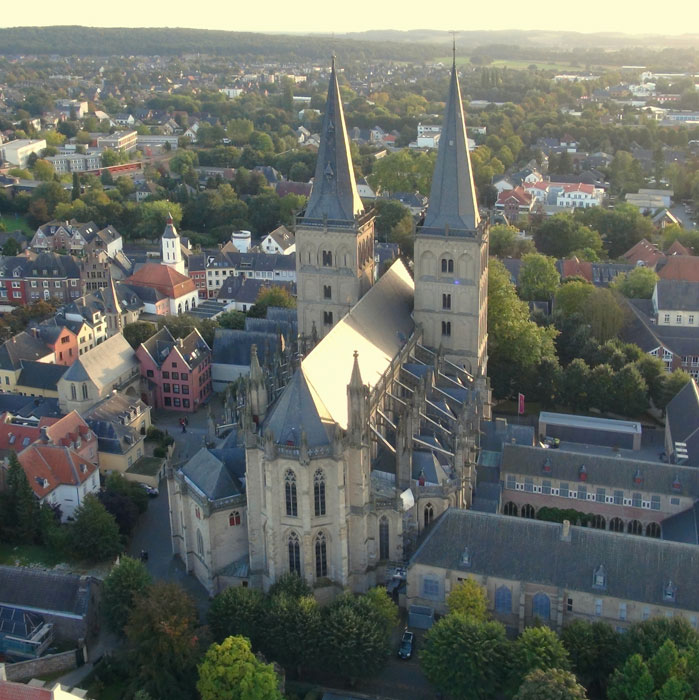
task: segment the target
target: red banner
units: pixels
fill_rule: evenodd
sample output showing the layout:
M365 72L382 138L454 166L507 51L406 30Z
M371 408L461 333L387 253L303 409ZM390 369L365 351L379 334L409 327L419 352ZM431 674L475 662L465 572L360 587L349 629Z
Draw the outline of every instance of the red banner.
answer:
M520 393L518 395L518 413L519 415L523 415L525 411L525 398L524 394Z

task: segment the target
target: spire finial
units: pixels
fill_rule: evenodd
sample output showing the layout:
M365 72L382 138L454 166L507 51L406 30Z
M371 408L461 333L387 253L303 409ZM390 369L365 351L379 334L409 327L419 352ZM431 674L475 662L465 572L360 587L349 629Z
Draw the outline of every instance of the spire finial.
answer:
M452 31L452 42L453 62L453 66L455 69L456 65L456 55L455 42L455 38L456 32Z
M336 58L334 50L331 56L331 72L334 73L335 71L335 60Z

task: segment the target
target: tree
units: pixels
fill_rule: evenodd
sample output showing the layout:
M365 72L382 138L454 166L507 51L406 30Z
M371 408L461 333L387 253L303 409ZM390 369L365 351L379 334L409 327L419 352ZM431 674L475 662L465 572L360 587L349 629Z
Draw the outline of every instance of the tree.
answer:
M650 218L642 215L639 209L628 203L617 204L613 210L594 207L583 209L576 212L576 219L599 232L611 258L618 258L643 238L650 238L654 232L653 224Z
M560 277L553 258L534 253L523 256L519 279L519 293L521 298L531 301L538 300L548 300L552 298L560 283Z
M101 610L110 628L118 634L123 634L130 613L137 598L145 594L152 582L151 577L143 563L124 555L112 569L104 581L102 593Z
M645 267L637 267L630 271L619 275L610 286L628 298L636 298L651 299L655 286L659 278L657 274L652 269Z
M125 325L122 332L125 338L132 348L136 349L144 342L157 332L156 324L146 321L137 321L126 325Z
M138 231L139 235L152 240L161 236L166 224L168 217L171 215L175 226L179 226L182 219L182 211L181 207L178 203L165 200L146 202L141 203L141 218L138 227Z
M586 410L590 404L590 392L591 388L590 375L590 370L585 361L580 358L576 358L565 368L562 379L561 394L561 399L566 406L574 407L579 410Z
M487 618L487 598L485 589L481 586L473 579L467 578L450 592L447 598L447 606L450 613L460 613L472 620L477 621L485 621Z
M257 659L252 652L248 640L240 636L230 636L220 644L211 644L202 662L198 667L199 677L197 688L202 700L284 700L279 690L280 680L271 664L266 664Z
M587 696L585 689L577 681L575 675L563 669L554 668L547 670L536 669L527 675L520 686L513 700L586 700Z
M242 146L248 143L251 136L254 130L254 125L252 121L248 119L231 119L228 123L226 129L227 135L236 146Z
M628 364L615 374L613 379L611 407L614 411L623 415L638 416L648 408L648 387L637 367L632 364Z
M122 542L118 526L114 518L99 501L94 494L88 494L75 512L75 518L72 528L72 549L78 557L91 561L102 561L116 556L122 549Z
M232 635L240 635L247 638L251 641L253 648L258 649L265 638L265 597L259 590L241 587L229 587L215 597L209 609L208 620L214 639L222 641Z
M53 165L48 161L41 159L37 159L33 167L34 174L37 180L46 181L50 181L53 179L55 172Z
M39 503L29 483L25 472L19 461L15 452L11 452L9 456L9 466L6 478L7 487L6 492L6 510L1 517L5 524L4 529L8 534L11 541L24 544L34 544L39 536Z
M609 168L610 183L614 192L618 194L625 194L629 192L637 192L644 184L645 180L640 163L628 151L618 150L615 154Z
M216 317L216 320L220 327L230 329L244 329L245 325L245 319L246 317L244 313L239 311L232 310L223 313Z
M595 288L588 297L584 315L589 325L592 336L601 342L617 337L624 323L625 314L623 309L612 292L605 288Z
M576 620L564 628L561 634L561 640L568 652L571 664L577 676L586 687L592 687L599 691L599 695L603 697L607 680L622 658L619 649L620 635L607 623L599 621L591 622Z
M570 316L573 314L584 314L587 307L587 302L595 287L587 281L575 281L565 281L556 291L554 299L554 310L561 313L566 316Z
M398 623L399 615L398 608L388 594L384 587L375 587L370 589L364 594L363 598L372 608L383 622L385 629L386 635L390 636Z
M670 374L664 373L663 378L664 381L660 396L660 400L656 405L664 410L667 405L674 397L692 378L685 370L677 369Z
M654 686L653 679L640 654L634 654L627 659L623 666L615 671L610 680L607 696L609 700L647 700L652 697Z
M659 358L645 354L634 363L647 385L649 398L653 401L654 405L661 408L665 405L665 389L668 381L672 375L668 375L665 370L664 362Z
M459 613L452 613L440 619L429 631L420 657L420 661L426 676L441 692L465 700L489 700L496 697L504 682L509 666L509 646L503 625L496 622L476 622Z
M489 247L491 255L502 258L507 257L519 258L526 254L535 252L534 244L531 240L520 237L518 229L513 226L501 224L496 224L490 229L489 238Z
M271 192L265 192L251 198L248 202L248 218L254 232L261 236L263 236L275 229L280 224L281 210L281 204L279 196L275 193Z
M170 698L174 700L188 700L192 697L195 683L196 663L199 656L199 641L195 628L197 616L193 600L181 587L173 583L157 582L148 589L146 594L136 598L125 629L126 635L138 664L138 687L144 689L156 698Z
M184 149L180 149L169 159L168 166L171 171L182 176L192 171L198 164L198 157L195 151Z
M436 152L424 153L419 153L406 149L389 154L377 161L374 165L372 174L368 178L373 188L380 188L390 193L405 192L418 192L425 193L429 192L436 156Z
M684 618L677 617L669 618L659 617L633 624L621 638L624 656L639 654L645 659L651 659L668 639L672 640L676 647L681 651L692 650L699 647L699 635Z
M2 256L16 256L21 252L21 248L18 242L13 238L8 238L2 248Z
M285 287L273 286L272 287L262 288L259 293L255 303L250 309L248 313L249 316L259 318L265 318L269 307L296 308L296 300Z
M558 258L564 258L570 256L574 251L589 248L597 254L601 253L603 246L602 239L599 233L577 219L573 214L565 213L560 213L546 219L534 232L534 241L537 249L540 253Z
M105 490L98 493L98 498L100 502L110 514L114 517L119 529L120 534L124 537L128 537L131 533L137 522L139 513L137 507L130 498L124 494L115 491Z
M545 671L553 669L569 670L570 666L567 651L556 633L547 626L526 628L517 639L514 644L513 655L513 666L512 670L515 687L519 686L526 675L537 669Z

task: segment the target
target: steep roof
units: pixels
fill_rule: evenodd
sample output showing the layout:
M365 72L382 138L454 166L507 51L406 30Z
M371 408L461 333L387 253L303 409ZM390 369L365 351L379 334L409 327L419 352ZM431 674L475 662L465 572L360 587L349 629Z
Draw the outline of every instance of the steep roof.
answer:
M30 445L17 456L24 470L30 485L38 498L42 498L61 485L81 485L95 473L97 467L86 459L67 447L35 443Z
M570 539L562 539L562 524L451 508L433 524L431 530L411 559L410 566L417 564L517 581L523 581L571 590L593 593L593 573L602 564L606 573L605 595L615 598L665 606L664 589L670 581L676 586L676 607L699 611L699 588L694 584L699 578L699 546L690 545L584 527L570 527ZM469 550L470 566L464 567L462 558L465 549Z
M46 363L21 360L21 368L17 381L18 386L44 390L56 391L59 380L68 369L66 366Z
M49 355L53 356L53 351L45 343L41 338L37 338L33 333L22 331L5 342L0 348L0 368L6 370L21 369L21 360L36 361Z
M365 210L357 191L343 109L339 87L333 58L327 98L326 108L321 127L319 148L312 192L304 216L304 220L320 220L327 219L331 221L351 222Z
M170 297L176 297L196 290L194 283L190 278L178 272L171 267L163 264L155 263L147 263L124 281L127 284L155 288Z
M699 282L699 256L693 256L676 255L666 258L665 263L658 270L658 274L661 279L665 279L684 280L694 282Z
M125 339L122 334L116 334L103 342L77 359L63 376L61 381L91 381L100 389L113 383L115 379L126 373L130 369L138 369L138 363L134 351Z
M699 282L695 282L683 280L667 279L660 279L656 284L656 288L658 309L678 310L695 311L699 310Z
M633 264L642 261L647 267L654 267L658 261L664 259L665 256L655 243L650 243L647 239L642 239L621 256Z
M439 145L437 160L431 186L430 199L423 228L444 229L447 225L450 229L465 230L474 230L480 221L472 172L460 88L455 62L452 67L449 91Z
M245 493L244 483L245 469L245 448L229 448L217 450L212 450L203 447L179 470L207 499L214 501Z
M666 407L666 423L669 429L671 439L673 443L682 442L686 444L688 456L688 463L694 466L699 466L699 391L696 380L691 379L673 398Z

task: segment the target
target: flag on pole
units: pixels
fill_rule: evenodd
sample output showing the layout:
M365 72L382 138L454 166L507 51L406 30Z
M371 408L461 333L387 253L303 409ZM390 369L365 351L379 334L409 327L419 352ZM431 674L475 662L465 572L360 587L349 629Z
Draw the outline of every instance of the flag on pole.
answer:
M520 393L518 395L518 413L519 415L523 415L525 411L525 398L524 394Z

